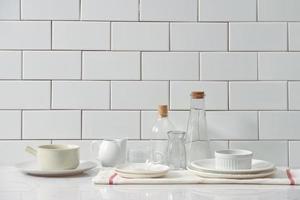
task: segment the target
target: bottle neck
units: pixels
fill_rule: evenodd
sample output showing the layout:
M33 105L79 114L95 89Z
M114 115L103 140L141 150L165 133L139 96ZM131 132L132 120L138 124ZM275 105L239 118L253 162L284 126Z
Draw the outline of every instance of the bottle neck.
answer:
M205 103L204 98L199 99L195 99L191 98L190 107L191 109L200 110L204 110L205 108Z

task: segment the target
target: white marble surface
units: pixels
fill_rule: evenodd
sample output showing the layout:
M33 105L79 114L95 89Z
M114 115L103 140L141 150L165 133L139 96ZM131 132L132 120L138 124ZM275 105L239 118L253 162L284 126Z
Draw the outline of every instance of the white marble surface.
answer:
M238 200L242 199L253 200L291 200L300 199L300 186L283 186L277 185L273 186L243 185L119 185L111 186L95 185L91 182L91 178L97 173L96 169L81 175L72 177L50 178L29 176L21 173L11 166L0 166L0 200L94 200L111 199L115 200L119 199L126 200L153 200L181 200L185 199L190 200Z

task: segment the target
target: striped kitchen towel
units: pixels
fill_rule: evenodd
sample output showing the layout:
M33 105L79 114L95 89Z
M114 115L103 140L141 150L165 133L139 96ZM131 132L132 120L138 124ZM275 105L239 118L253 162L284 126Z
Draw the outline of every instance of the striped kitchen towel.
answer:
M151 185L156 184L251 184L274 185L300 185L300 169L277 168L276 173L270 177L265 178L245 179L229 179L209 178L205 178L195 175L190 172L186 170L170 171L166 176L159 178L141 178L135 179L123 178L117 174L114 170L110 169L100 169L97 175L91 180L96 184L108 185L109 184L113 185L114 184L118 185L127 184L147 184Z

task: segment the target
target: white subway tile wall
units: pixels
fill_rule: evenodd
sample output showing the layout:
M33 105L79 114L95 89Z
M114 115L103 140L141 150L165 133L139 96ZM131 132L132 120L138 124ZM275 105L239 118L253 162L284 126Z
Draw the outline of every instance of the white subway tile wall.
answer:
M160 104L168 104L170 108L170 117L179 130L186 130L190 100L190 91L195 90L204 90L206 94L207 122L214 149L231 148L246 148L254 151L256 158L267 159L278 165L300 166L298 155L300 147L300 52L300 4L298 0L38 0L0 0L0 121L0 157L6 157L0 163L9 164L33 158L23 152L24 146L54 143L75 143L82 147L82 158L94 158L89 149L90 142L95 139L128 137L131 146L140 144L145 145L152 136L151 129L157 116L156 108ZM10 151L12 156L8 158L4 152Z

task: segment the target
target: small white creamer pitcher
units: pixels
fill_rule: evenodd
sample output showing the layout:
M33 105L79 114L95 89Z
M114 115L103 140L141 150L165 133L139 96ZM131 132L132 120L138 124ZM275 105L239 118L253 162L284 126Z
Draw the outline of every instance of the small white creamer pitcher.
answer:
M91 144L91 150L93 154L97 154L97 158L100 162L103 167L113 167L119 164L125 163L126 159L127 143L127 139L116 139L112 140L106 139L102 141L93 141Z

